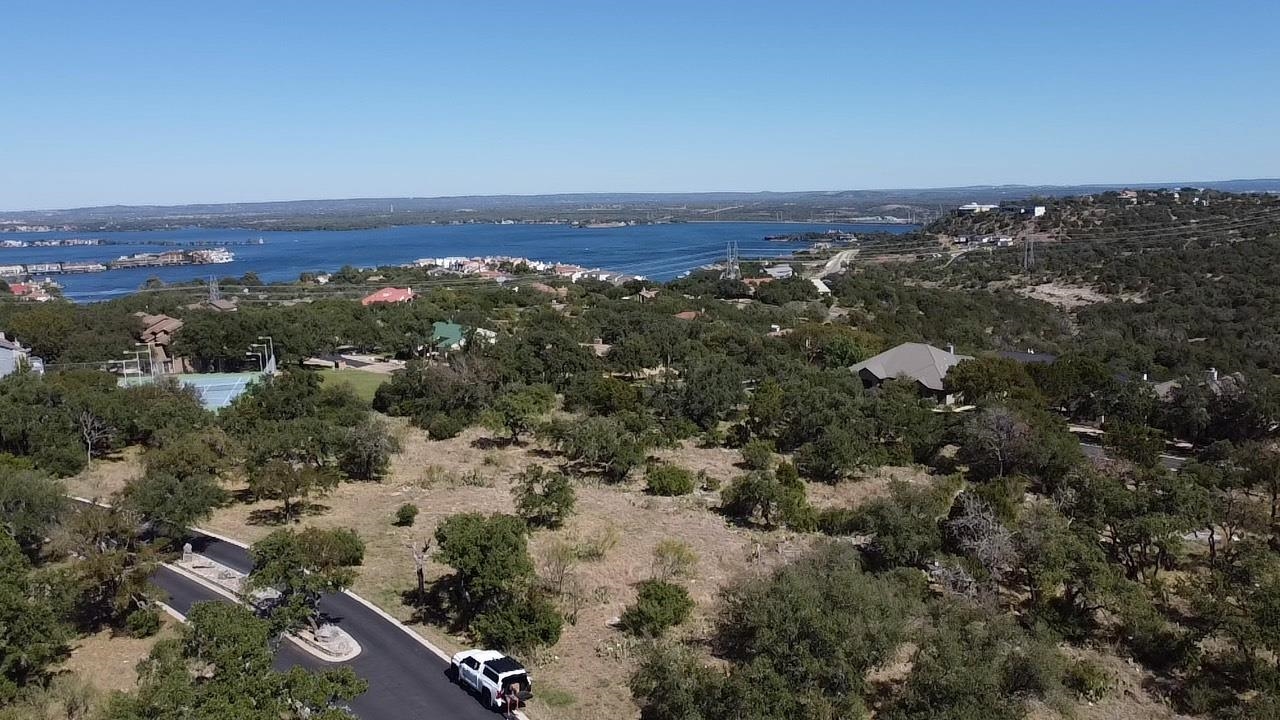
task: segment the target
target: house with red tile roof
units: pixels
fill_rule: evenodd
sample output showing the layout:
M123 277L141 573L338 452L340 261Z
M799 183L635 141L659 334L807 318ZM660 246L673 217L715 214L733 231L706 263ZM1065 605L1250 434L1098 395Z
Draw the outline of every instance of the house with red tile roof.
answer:
M393 304L397 303L408 302L414 299L415 295L411 289L407 288L402 289L398 288L383 288L362 299L361 302L363 306L367 306L377 304Z

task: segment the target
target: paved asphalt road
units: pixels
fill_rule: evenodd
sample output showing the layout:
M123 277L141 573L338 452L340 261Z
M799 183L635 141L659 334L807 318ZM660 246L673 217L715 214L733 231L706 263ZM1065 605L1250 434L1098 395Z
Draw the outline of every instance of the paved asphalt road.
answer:
M1171 455L1163 454L1158 457L1159 464L1167 469L1176 471L1189 461L1188 459ZM1102 446L1091 443L1079 442L1082 451L1087 457L1094 458L1106 458L1106 451Z
M473 696L446 678L447 663L384 618L345 594L328 595L320 601L320 608L360 643L363 652L347 663L325 663L289 643L282 643L276 661L282 667L301 665L314 670L347 665L369 682L369 689L350 703L350 708L364 720L497 720L501 715L486 708ZM170 595L170 606L185 614L195 602L226 599L197 583L166 568L160 568L152 579L154 583ZM252 562L244 549L216 539L201 536L191 539L193 550L240 571L249 572Z

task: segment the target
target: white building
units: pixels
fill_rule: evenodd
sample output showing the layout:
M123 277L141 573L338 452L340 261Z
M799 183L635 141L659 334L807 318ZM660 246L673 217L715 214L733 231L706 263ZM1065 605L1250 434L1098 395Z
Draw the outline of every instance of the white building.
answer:
M779 265L764 268L763 271L772 278L778 280L791 278L793 275L793 268L789 265Z
M23 364L27 364L37 372L43 372L43 362L40 358L31 356L30 351L15 340L8 339L3 332L0 332L0 378L16 372Z
M972 202L959 206L958 211L964 213L981 213L990 212L997 209L999 206L992 204L980 204L975 202Z

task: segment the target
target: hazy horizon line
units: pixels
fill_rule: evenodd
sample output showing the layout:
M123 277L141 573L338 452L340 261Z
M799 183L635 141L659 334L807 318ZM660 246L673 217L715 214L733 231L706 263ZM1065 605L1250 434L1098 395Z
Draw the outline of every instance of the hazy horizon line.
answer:
M667 191L571 191L536 193L477 193L430 195L373 195L251 200L197 201L166 203L115 203L56 207L5 209L0 211L4 213L27 213L64 212L116 208L176 208L200 206L255 205L324 202L341 202L411 200L451 200L501 198L548 198L574 196L751 195L830 195L859 192L877 193L981 190L1008 188L1073 188L1102 187L1115 188L1136 187L1155 188L1249 182L1280 182L1280 177L1237 178L1209 180L1151 181L1055 183L1012 183L873 188L811 189L803 190L691 190Z

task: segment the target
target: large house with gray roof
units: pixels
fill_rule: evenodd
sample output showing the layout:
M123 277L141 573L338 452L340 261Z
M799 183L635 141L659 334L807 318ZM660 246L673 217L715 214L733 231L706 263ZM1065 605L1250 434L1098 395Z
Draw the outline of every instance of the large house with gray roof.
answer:
M923 343L904 343L854 365L850 369L862 379L865 386L869 388L876 387L889 380L908 377L917 383L922 393L950 405L951 399L945 391L944 379L949 369L964 360L970 360L971 356L955 354L952 349L944 350Z

